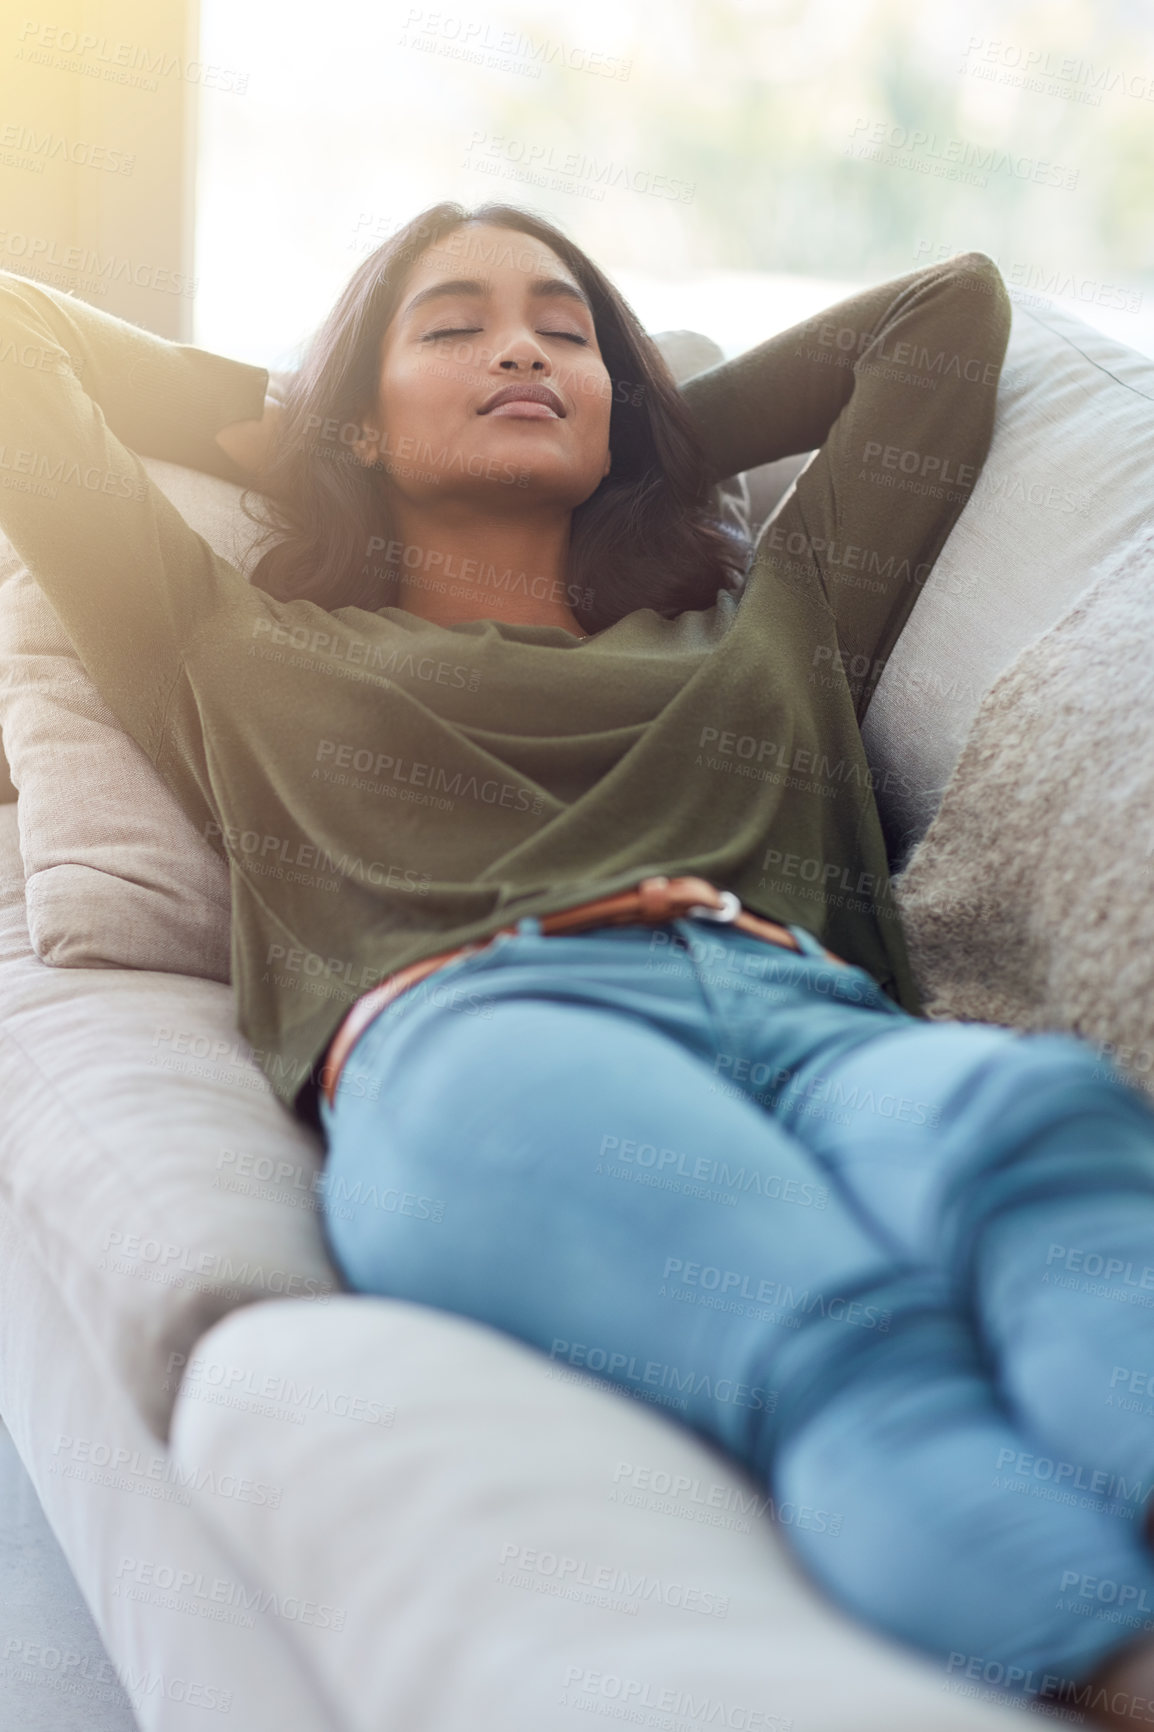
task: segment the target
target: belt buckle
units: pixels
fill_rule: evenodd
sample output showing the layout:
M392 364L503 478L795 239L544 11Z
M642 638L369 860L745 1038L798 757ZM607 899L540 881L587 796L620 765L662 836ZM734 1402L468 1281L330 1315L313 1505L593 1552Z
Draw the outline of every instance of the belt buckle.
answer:
M722 901L720 908L712 908L703 904L690 905L685 911L688 916L704 919L717 923L732 923L737 919L742 907L740 900L736 894L728 890L720 890Z

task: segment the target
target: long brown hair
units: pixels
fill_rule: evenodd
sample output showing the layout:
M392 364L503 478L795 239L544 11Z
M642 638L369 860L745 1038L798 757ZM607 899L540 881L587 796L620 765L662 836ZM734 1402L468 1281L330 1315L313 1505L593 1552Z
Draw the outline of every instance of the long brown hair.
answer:
M359 463L349 447L378 388L380 342L399 304L408 268L426 249L466 223L491 225L534 236L562 259L593 303L595 332L613 388L610 426L611 468L593 493L572 511L567 577L572 610L586 631L602 630L635 609L649 608L666 617L712 605L720 590L740 591L752 548L714 515L704 453L687 407L659 348L616 288L580 248L547 220L510 204L487 203L470 212L455 202L441 202L425 210L391 236L358 266L288 381L280 423L255 496L248 488L242 500L247 515L280 539L263 554L252 573L252 583L282 600L309 599L328 609L398 605L397 573L372 562L369 550L392 541L387 501L376 471Z

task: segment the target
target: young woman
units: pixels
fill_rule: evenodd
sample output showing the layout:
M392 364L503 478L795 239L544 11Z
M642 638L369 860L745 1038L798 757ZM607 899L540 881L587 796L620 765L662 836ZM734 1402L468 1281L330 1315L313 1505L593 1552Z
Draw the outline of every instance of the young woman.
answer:
M785 1530L811 1572L850 1611L939 1659L947 1676L1078 1703L1105 1723L1154 1719L1145 1612L1154 1606L1154 1563L1144 1531L1154 1440L1142 1408L1111 1393L1146 1362L1142 1313L1122 1301L1154 1244L1154 1111L1076 1037L927 1021L919 1012L859 726L887 657L985 459L1009 325L1009 299L990 259L969 253L866 290L677 388L653 343L604 274L554 226L513 206L426 210L358 267L278 404L266 370L162 340L42 284L0 272L0 433L13 479L0 493L1 525L49 595L97 687L231 866L237 1014L283 1101L324 1128L328 1241L350 1287L464 1313L655 1403L754 1470L778 1497L827 1514ZM260 483L271 539L250 583L195 534L145 476L134 451ZM750 555L712 515L711 483L777 457L818 450ZM1068 1271L1088 1266L1122 1279L1102 1294Z

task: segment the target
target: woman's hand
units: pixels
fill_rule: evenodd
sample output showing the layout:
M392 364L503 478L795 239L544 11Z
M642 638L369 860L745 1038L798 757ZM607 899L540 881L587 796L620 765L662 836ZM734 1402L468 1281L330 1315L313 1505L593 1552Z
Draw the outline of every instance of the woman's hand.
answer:
M229 457L250 475L259 475L266 463L283 408L283 394L288 374L270 374L270 380L265 399L264 414L259 420L252 419L234 422L216 432L216 441Z

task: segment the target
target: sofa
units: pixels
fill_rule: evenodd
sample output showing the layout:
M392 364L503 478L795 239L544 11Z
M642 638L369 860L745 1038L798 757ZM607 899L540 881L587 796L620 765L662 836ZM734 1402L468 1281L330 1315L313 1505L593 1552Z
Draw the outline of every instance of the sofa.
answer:
M0 1410L145 1732L233 1725L254 1732L542 1732L588 1726L592 1715L684 1732L721 1726L788 1732L997 1732L1016 1710L987 1676L937 1667L849 1621L793 1564L784 1529L801 1522L838 1543L838 1512L780 1507L730 1458L566 1355L548 1357L473 1321L414 1304L344 1294L320 1232L321 1141L280 1106L232 1017L217 857L173 818L146 814L155 791L89 688L10 548L0 564L0 721L19 798L0 807ZM892 655L863 724L897 886L926 861L906 905L916 954L934 957L936 1014L952 1015L948 986L970 943L949 872L934 868L974 816L950 797L988 695L1071 615L1154 513L1148 443L1154 364L1054 307L1016 304L990 456ZM252 540L230 484L145 458L147 473L218 551L244 562ZM804 454L725 484L718 510L763 525L809 457ZM658 338L681 379L713 363L721 351L692 332ZM72 1653L55 1662L82 1698L102 1657ZM1033 774L1030 747L999 770L1008 797ZM74 761L59 743L74 722L88 731ZM1078 1004L1051 1013L1074 1027Z

